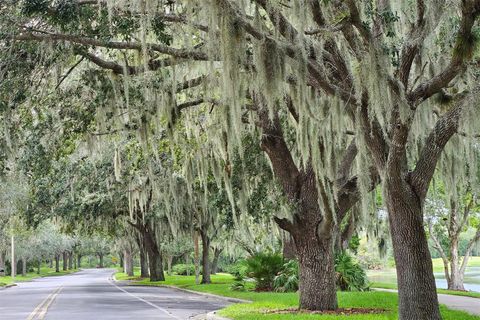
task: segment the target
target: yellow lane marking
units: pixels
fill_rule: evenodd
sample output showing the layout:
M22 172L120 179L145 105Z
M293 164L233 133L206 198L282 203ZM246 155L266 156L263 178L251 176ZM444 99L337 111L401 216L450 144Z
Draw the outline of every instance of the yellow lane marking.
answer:
M32 320L36 318L40 320L44 318L47 310L50 305L56 297L60 291L61 291L62 287L59 287L44 299L34 310L28 317L27 320Z
M51 296L49 301L43 306L42 310L39 315L38 319L41 320L43 320L44 319L49 307L51 307L50 306L56 298L63 288L61 287L59 287L57 291Z

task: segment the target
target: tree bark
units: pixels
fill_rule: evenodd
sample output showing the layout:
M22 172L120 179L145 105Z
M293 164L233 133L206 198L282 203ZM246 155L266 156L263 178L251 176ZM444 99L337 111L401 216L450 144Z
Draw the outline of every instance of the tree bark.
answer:
M55 272L58 273L60 272L60 254L56 254L55 257Z
M27 273L27 262L26 258L23 257L22 260L22 276L25 277Z
M82 256L81 254L77 254L77 266L79 270L81 268L81 264Z
M73 255L73 251L69 251L68 254L68 269L71 270L73 269L73 262L74 258Z
M149 276L149 268L147 256L148 254L146 251L143 239L143 236L138 231L136 238L137 244L139 249L140 267L141 277L144 278L148 278Z
M211 282L211 274L209 253L210 251L210 241L206 228L201 228L199 231L202 241L202 278L201 283L204 284L210 284Z
M391 233L397 272L399 304L399 320L419 319L424 320L441 320L431 257L424 228L422 207L416 195L409 187L407 183L402 185L396 184L391 184L387 181L387 188L386 199L389 216Z
M215 247L213 251L214 251L214 256L211 267L211 274L216 274L218 270L218 264L219 258L224 249Z
M103 253L98 253L99 263L99 268L104 268L104 257Z
M282 233L282 239L283 245L282 249L283 255L283 259L286 261L292 260L296 259L296 249L294 240L289 233Z
M126 249L125 251L124 249L124 267L125 273L129 276L134 276L133 263L133 258L132 253L130 249Z
M5 269L6 253L2 251L1 253L0 251L0 276L5 276Z
M65 250L62 254L63 258L63 262L62 260L63 266L63 271L66 271L68 268L68 254Z
M37 272L37 274L40 274L41 272L41 266L42 260L40 259L38 259Z
M148 226L144 226L141 227L143 235L144 243L147 252L149 264L150 281L165 281L165 275L164 277L162 257L159 247L157 243L156 238L154 231Z
M167 258L167 271L168 275L172 275L172 265L174 256L172 255L168 255Z
M48 262L49 264L49 268L51 268L52 270L53 266L53 262L54 258L52 259L51 257Z
M300 308L310 310L333 310L337 308L335 273L333 247L333 237L325 238L320 241L317 233L316 224L309 226L304 226L294 237L297 250L297 254L299 262L299 278Z

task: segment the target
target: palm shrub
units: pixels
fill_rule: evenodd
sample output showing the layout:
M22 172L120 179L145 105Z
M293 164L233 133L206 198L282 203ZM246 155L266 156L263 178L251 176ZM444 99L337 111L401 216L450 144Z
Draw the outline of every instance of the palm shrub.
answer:
M234 265L229 267L229 273L231 273L234 277L234 282L230 285L230 289L233 291L244 291L246 290L245 275L247 272L247 267L246 262L243 260Z
M364 291L369 290L369 283L365 272L362 267L345 251L338 254L335 259L336 281L337 288L343 291ZM274 279L274 289L278 292L294 292L298 290L299 282L298 262L295 260L291 260L284 264L282 269Z
M271 291L273 288L273 284L275 276L282 270L283 264L283 260L281 255L273 253L258 253L251 257L246 260L247 270L247 275L255 280L256 284L255 291Z
M340 290L345 291L365 291L369 290L369 286L368 279L366 273L362 268L347 252L343 251L336 255L335 261L336 279L337 286Z
M273 285L275 291L280 292L294 292L298 291L299 281L298 262L295 260L291 260L284 264L282 269L274 279Z

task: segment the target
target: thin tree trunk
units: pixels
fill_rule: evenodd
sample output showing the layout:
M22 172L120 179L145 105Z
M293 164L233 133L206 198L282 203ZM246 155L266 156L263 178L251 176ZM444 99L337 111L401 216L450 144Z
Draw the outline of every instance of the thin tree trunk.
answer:
M56 254L55 257L55 272L58 273L60 272L60 254Z
M53 267L53 262L54 258L52 259L51 257L49 260L49 268L52 269Z
M22 260L22 276L25 277L27 273L27 262L26 258L23 257Z
M79 270L81 268L81 264L82 256L81 254L77 254L77 266Z
M133 258L132 253L130 249L126 249L124 252L124 265L125 273L129 276L134 276L133 263Z
M73 253L74 252L70 251L68 253L68 269L71 270L73 269Z
M459 252L458 254L459 246L459 239L458 235L450 239L450 260L451 258L450 267L451 273L449 278L448 285L448 289L451 290L465 291L463 280L463 274L461 273L459 259Z
M40 259L38 259L37 274L40 274L41 272L41 266L42 260Z
M104 268L104 261L103 263L104 255L101 253L98 254L99 260L99 268Z
M122 267L124 272L126 273L125 267L124 256L124 252L120 252L119 255L119 263L121 267Z
M199 284L199 276L200 272L199 261L199 242L198 231L196 230L194 230L193 241L194 239L194 257L195 277L195 283L198 284Z
M424 320L441 320L431 257L424 228L422 207L414 193L407 190L408 186L391 185L387 184L387 194L386 198L389 215L391 233L397 272L399 304L399 320L419 319Z
M201 229L200 234L202 241L202 278L201 283L204 284L210 284L211 282L211 277L210 260L209 256L210 248L210 239L209 239L207 231L205 229Z
M6 253L2 251L1 253L0 251L0 276L5 276L5 271Z
M167 258L167 271L168 275L172 275L172 265L174 256L172 255L168 255Z
M68 255L66 251L64 251L63 254L63 271L66 271L68 268Z
M218 264L219 258L221 254L223 251L223 249L219 248L214 248L214 257L212 263L211 270L211 274L216 274L218 270Z
M145 246L144 241L144 237L140 234L142 233L138 232L136 238L137 244L139 249L140 267L140 276L143 278L148 278L149 276L149 267L146 249Z

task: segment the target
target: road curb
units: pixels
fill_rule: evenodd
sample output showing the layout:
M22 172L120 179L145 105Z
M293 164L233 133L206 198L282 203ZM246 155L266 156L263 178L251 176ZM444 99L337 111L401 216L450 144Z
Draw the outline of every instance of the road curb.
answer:
M13 284L8 284L2 287L0 287L0 290L4 290L9 288L17 286L17 284L15 283L11 283Z
M194 320L232 320L229 318L227 318L216 315L217 311L213 311L206 314L198 315L191 319Z
M214 298L234 303L252 303L252 301L229 297L222 296L209 293L202 292L191 290L170 285L155 285L157 286L147 285L137 284L133 281L129 280L117 280L114 274L111 277L112 280L118 283L125 283L130 286L149 287L161 287L173 289L194 294L200 295L202 296ZM221 318L214 318L217 319L223 319ZM227 318L222 318L225 319Z

